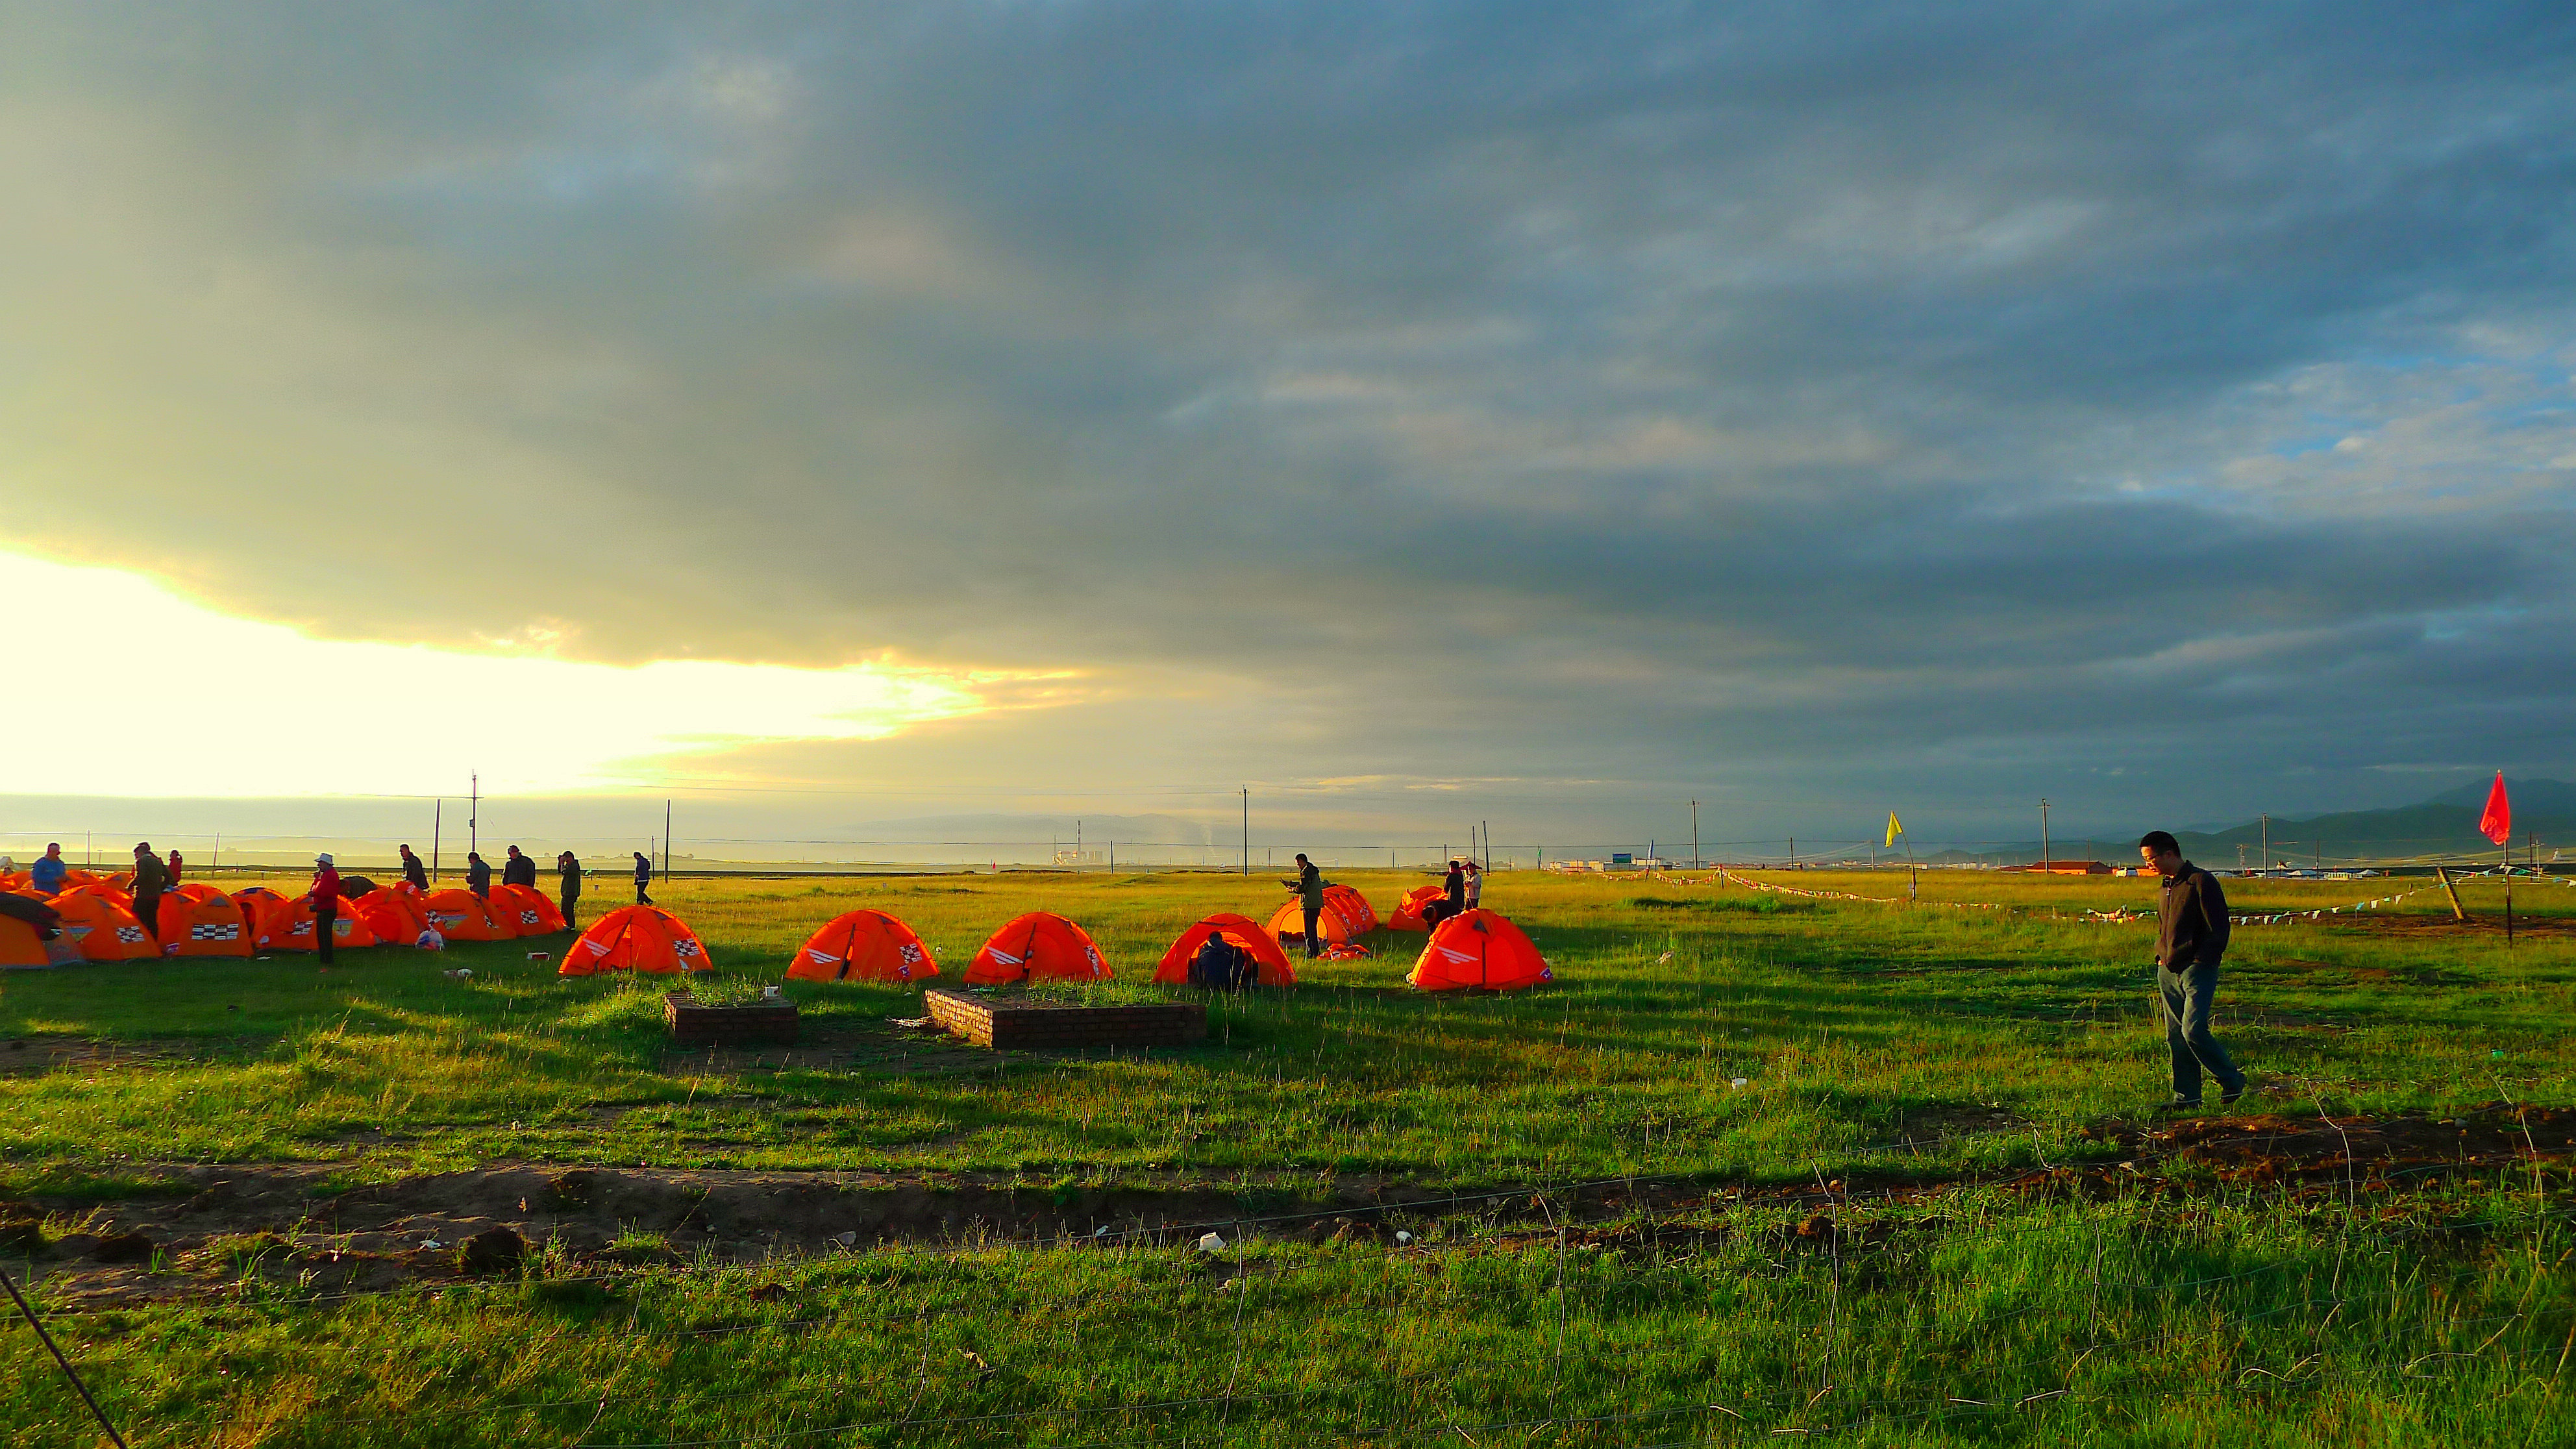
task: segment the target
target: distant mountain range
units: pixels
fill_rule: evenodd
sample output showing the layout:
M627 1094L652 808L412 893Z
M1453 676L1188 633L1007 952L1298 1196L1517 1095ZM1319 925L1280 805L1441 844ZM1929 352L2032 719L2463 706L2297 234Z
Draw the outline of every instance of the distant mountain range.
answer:
M2252 821L2218 830L2174 832L2188 858L2216 868L2261 864L2267 835L2274 863L2300 866L2425 857L2494 860L2498 849L2477 831L2491 779L2452 789L2412 806ZM2515 847L2521 851L2536 837L2540 860L2547 862L2563 851L2576 859L2576 786L2553 779L2507 779ZM2049 846L2052 859L2099 859L2118 866L2132 863L2137 855L2134 833L2113 839L2057 839ZM1963 862L2018 863L2037 858L2042 846L2035 840L1997 852L1945 852L1938 860Z

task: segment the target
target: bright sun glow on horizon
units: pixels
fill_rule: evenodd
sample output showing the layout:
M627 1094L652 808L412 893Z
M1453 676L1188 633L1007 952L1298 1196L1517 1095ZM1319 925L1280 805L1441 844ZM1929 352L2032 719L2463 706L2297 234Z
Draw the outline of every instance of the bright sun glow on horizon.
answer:
M0 597L11 599L21 648L39 647L50 664L22 671L8 694L11 747L0 753L0 793L160 797L451 793L469 771L479 771L487 790L535 794L650 784L664 760L758 741L879 739L907 725L976 712L985 706L974 686L991 678L870 664L828 670L673 659L631 667L380 643L313 640L288 627L223 616L132 572L58 564L0 551Z

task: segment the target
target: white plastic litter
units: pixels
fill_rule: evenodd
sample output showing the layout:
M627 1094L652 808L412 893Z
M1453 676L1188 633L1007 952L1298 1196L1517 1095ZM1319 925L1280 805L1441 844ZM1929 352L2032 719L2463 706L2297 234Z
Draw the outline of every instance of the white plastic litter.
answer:
M540 963L550 961L551 957L549 952L538 951L527 953L527 960Z
M1107 1225L1101 1225L1095 1229L1093 1236L1096 1238L1108 1236L1110 1229Z
M1219 1252L1227 1248L1228 1244L1218 1233L1211 1231L1200 1238L1196 1244L1202 1252Z
M1738 1077L1731 1080L1731 1087L1734 1089L1742 1089L1749 1085L1749 1079L1744 1077Z
M1395 1236L1396 1242L1400 1244L1410 1243L1412 1236L1409 1231L1399 1230Z
M450 979L462 980L471 978L472 974L471 968L454 968L443 971L442 975Z

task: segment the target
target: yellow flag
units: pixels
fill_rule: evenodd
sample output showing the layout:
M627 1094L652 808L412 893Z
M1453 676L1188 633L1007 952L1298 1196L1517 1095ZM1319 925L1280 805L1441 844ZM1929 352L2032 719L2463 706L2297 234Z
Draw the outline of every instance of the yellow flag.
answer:
M1887 824L1884 846L1891 849L1898 838L1903 832L1903 827L1895 813L1891 811Z

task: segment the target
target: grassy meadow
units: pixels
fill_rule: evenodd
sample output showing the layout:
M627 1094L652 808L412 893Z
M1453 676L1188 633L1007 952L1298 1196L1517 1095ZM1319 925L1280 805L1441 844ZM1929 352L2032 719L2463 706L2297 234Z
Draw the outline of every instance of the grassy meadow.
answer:
M61 1295L53 1260L9 1259L135 1444L1735 1443L1822 1432L1860 1443L2576 1443L2561 1377L2576 1330L2565 1162L2286 1186L2191 1167L2135 1174L2136 1132L2163 1124L2164 1048L2147 996L2152 925L2086 914L2153 906L2154 881L1926 872L1918 905L1772 895L1732 885L1516 872L1492 877L1484 901L1531 932L1557 983L1515 996L1421 996L1401 984L1421 937L1378 935L1372 960L1303 963L1299 989L1213 1001L1208 1042L1193 1049L999 1055L892 1030L921 1011L918 988L790 983L809 1041L795 1055L665 1049L658 978L563 979L525 957L562 939L237 962L102 966L0 977L0 1195L44 1204L55 1235L205 1164L326 1168L334 1190L494 1167L845 1174L1032 1193L1214 1191L1237 1205L1222 1248L1125 1231L1093 1243L969 1234L770 1257L588 1255L543 1242L519 1272L338 1294L258 1264L314 1245L285 1230L191 1243L192 1262L235 1272L222 1293L103 1307ZM2576 888L2523 883L2509 950L2496 882L2465 885L2466 926L2427 881L2228 882L2238 912L2311 909L2413 891L2397 908L2238 930L2217 1029L2258 1087L2239 1111L2355 1123L2501 1102L2575 1105ZM1264 917L1283 894L1268 875L1034 875L668 882L656 897L698 929L725 979L771 980L815 925L860 904L903 916L955 975L994 926L1029 908L1082 922L1120 973L1103 998L1153 997L1152 964L1188 922L1223 909ZM0 1419L21 1443L93 1443L82 1409L21 1325L0 1332ZM1356 1185L1539 1191L1313 1229L1310 1207ZM1901 897L1901 874L1763 874L1796 889ZM1348 872L1383 912L1420 874ZM1565 1185L1657 1184L1577 1213Z

